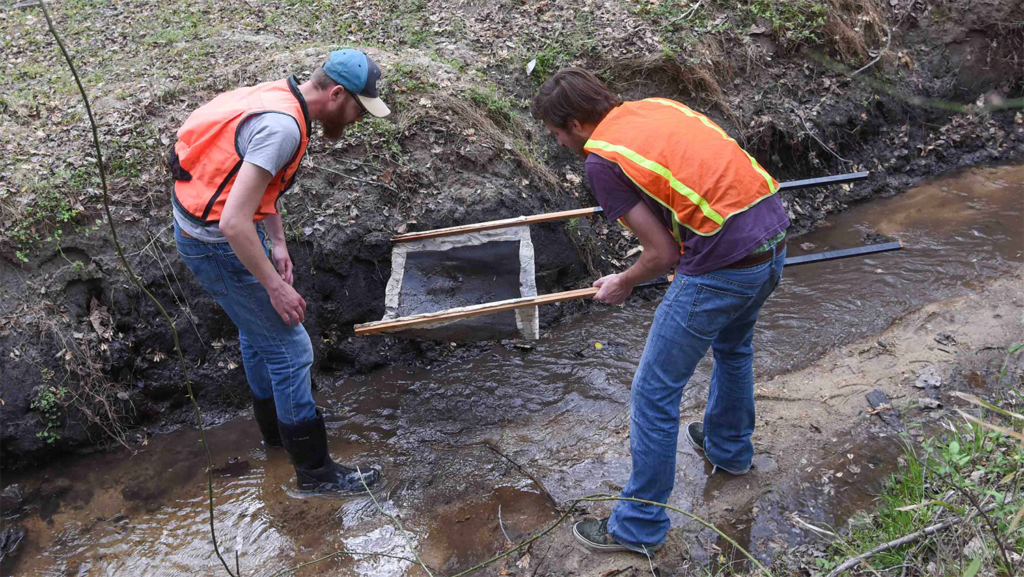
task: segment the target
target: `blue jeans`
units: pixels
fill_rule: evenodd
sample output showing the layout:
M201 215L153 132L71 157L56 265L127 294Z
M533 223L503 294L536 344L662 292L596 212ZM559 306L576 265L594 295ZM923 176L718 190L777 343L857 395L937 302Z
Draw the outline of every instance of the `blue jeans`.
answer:
M290 326L283 321L272 305L268 292L240 261L228 243L209 243L184 237L175 222L174 234L179 254L202 286L226 312L238 329L242 360L248 382L255 397L262 399L274 397L279 422L290 425L315 418L316 404L312 397L310 370L313 360L313 349L309 336L302 325ZM258 234L266 252L265 235L262 227L258 227Z
M769 262L749 268L718 270L698 276L677 275L657 310L631 390L630 445L632 460L631 476L621 495L666 504L674 485L681 396L683 389L709 348L713 351L714 363L704 420L705 454L713 464L735 472L744 472L749 469L753 455L752 435L755 423L753 384L753 333L760 309L781 279L785 256L785 247ZM620 500L610 519L607 530L614 538L627 544L655 546L663 542L670 526L665 508Z

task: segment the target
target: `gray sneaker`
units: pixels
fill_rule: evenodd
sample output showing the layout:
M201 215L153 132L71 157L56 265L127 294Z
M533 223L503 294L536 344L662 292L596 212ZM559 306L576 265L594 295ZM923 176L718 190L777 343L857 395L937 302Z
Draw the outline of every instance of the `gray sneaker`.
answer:
M601 553L627 551L648 555L657 550L660 546L651 546L627 544L618 541L608 533L607 526L609 518L597 520L586 520L575 523L573 527L573 534L576 540L589 550Z
M704 444L703 423L694 421L687 424L684 435L689 445L704 455L707 460L713 465L712 474L719 468L734 476L739 476L747 474L752 467L752 465L741 471L734 471L724 467L714 464L707 456L704 449Z

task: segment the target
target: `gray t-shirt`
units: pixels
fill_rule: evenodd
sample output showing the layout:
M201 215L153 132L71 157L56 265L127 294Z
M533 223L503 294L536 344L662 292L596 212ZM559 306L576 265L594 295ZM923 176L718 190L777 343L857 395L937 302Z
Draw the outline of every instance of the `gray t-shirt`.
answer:
M275 175L293 158L300 144L301 134L297 123L291 116L281 113L261 113L247 118L242 122L236 136L236 145L244 161L260 167ZM194 238L205 242L216 243L228 242L219 229L219 222L208 225L198 224L172 204L175 221L182 230Z

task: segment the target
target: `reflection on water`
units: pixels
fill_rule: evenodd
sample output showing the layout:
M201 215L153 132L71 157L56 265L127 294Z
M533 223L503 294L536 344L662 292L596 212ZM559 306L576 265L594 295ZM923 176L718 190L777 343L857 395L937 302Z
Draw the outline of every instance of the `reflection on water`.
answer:
M514 540L551 522L555 514L540 488L488 445L518 463L526 463L557 500L592 492L616 492L627 480L629 465L627 429L629 386L657 303L639 300L625 308L603 308L552 327L530 351L495 345L490 353L465 362L428 369L392 368L342 382L322 399L340 419L329 430L336 459L379 465L386 476L378 495L385 512L400 515L427 563L454 573L501 549L504 538L497 521L499 505L504 528ZM762 314L756 339L758 379L804 366L832 348L882 330L900 316L928 302L951 298L1019 263L1024 242L1024 167L979 169L919 187L903 195L850 209L814 232L790 242L790 255L850 247L881 235L901 238L907 248L902 252L787 269L784 281ZM14 563L4 562L4 575L214 575L222 572L209 540L203 457L194 431L155 437L133 457L121 452L67 459L29 476L5 475L4 485L19 484L30 512L18 521L30 531ZM367 497L346 500L296 499L290 496L292 470L283 451L258 447L259 435L252 421L238 420L207 433L217 466L217 531L230 562L238 549L244 574L265 574L343 548L409 555L406 542ZM409 567L404 560L340 558L304 570L305 574L398 575ZM688 461L679 465L672 504L688 510L705 499L706 471ZM833 520L844 513L843 496L803 495L795 480L788 510L834 510L811 518ZM701 414L711 360L705 359L683 399L683 416ZM746 525L747 538L762 539L778 529L763 515ZM850 449L871 454L870 446Z

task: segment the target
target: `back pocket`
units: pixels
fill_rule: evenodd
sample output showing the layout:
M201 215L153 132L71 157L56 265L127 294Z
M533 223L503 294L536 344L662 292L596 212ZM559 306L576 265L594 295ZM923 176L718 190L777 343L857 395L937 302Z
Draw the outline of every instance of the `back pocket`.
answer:
M227 295L227 289L214 254L210 253L194 256L178 253L196 278L200 285L210 294L215 297L221 297Z
M699 335L712 339L733 320L741 312L748 306L755 296L752 294L746 295L723 291L700 284L696 289L686 323L687 328Z

